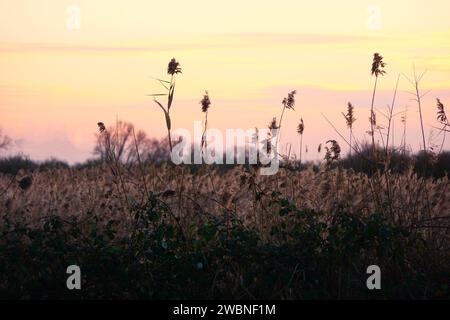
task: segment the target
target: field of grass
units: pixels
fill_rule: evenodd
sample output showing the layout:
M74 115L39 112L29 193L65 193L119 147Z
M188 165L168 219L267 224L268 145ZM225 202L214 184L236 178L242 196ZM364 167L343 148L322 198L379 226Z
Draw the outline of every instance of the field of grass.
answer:
M167 160L177 141L171 139L171 115L176 75L182 72L179 63L173 58L168 65L169 81L157 79L168 93L153 95L155 104L163 111L168 137L163 144L146 137L145 132L135 131L133 125L118 120L115 127L108 127L102 122L97 123L99 131L94 154L98 157L76 167L54 159L39 164L21 156L2 159L0 165L0 298L48 298L243 299L450 299L450 226L449 153L443 149L446 134L450 127L443 104L437 98L437 118L442 136L441 145L426 146L424 127L421 121L422 144L420 153L410 156L404 136L400 146L389 146L396 90L388 111L386 128L377 125L374 103L378 78L385 74L383 56L375 53L371 71L375 79L371 105L370 128L371 143L359 141L353 136L354 108L350 102L344 116L349 134L347 138L324 116L337 133L340 142L349 145L349 155L342 160L340 144L334 139L323 145L324 161L314 164L301 162L301 150L298 158L277 153L278 137L271 134L281 130L283 115L295 106L295 89L282 100L281 116L269 122L270 134L264 141L263 151L281 160L281 169L275 175L260 175L261 163L242 165L175 165ZM82 290L67 290L67 266L79 265L82 276ZM201 145L202 154L207 150L208 116L211 101L206 91L200 103L205 118ZM368 266L379 266L381 273L381 289L368 290ZM409 82L415 85L419 114L421 118L420 76ZM302 150L304 123L302 118L297 129ZM384 145L374 142L377 131ZM3 135L3 148L12 140ZM158 100L161 96L168 97L165 105Z
M0 297L7 298L242 298L249 299L346 298L449 298L450 258L450 235L448 178L421 178L410 170L401 174L378 174L371 176L340 168L306 169L302 171L284 168L275 176L260 176L255 167L236 167L222 173L209 166L145 166L145 176L138 167L123 170L119 181L107 166L99 165L90 169L52 169L34 173L31 185L20 185L8 175L0 176L0 205L2 209L0 235ZM83 290L66 290L66 267L73 264L81 266ZM366 267L377 264L382 270L382 290L368 290L366 286Z

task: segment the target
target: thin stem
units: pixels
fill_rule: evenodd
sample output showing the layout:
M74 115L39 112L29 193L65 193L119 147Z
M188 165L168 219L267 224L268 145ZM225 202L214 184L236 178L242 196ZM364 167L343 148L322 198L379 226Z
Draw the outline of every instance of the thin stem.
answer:
M169 90L168 95L168 99L170 99L171 95L173 94L173 90L172 88L174 84L174 76L172 73L171 77ZM171 130L168 126L168 135L170 151L172 154L172 143L171 134ZM168 102L167 109L167 113L170 120L170 112L169 101ZM173 100L173 97L172 98Z
M352 148L355 152L359 154L358 150L354 147L352 147L348 140L340 133L332 122L322 113L321 112L322 117L327 121L337 134L341 137L344 142Z
M202 136L202 154L205 150L206 152L207 144L207 135L206 130L207 132L208 115L208 111L206 111L205 114L205 119L204 130ZM204 147L203 149L203 145L204 143Z
M439 152L439 154L442 152L444 144L445 144L446 136L446 132L444 129L443 134L443 138L441 146Z
M278 147L281 137L281 126L283 117L286 107L287 106L284 106L281 114L280 119L278 126L278 134L276 138L276 144L275 155L278 157L277 153Z
M281 129L281 125L283 117L286 107L284 106L281 114L279 123L278 128L279 129Z
M423 143L423 150L426 151L425 132L424 134L423 120L421 108L421 98L419 92L419 83L416 77L415 79L415 86L417 99L419 110L420 119L422 135Z
M393 99L389 112L389 118L387 134L387 139L385 152L387 156L388 151L390 133L391 123L393 112L394 107L397 93L400 78L400 74L399 73L397 80L396 87L394 93Z
M371 124L371 129L372 143L372 147L373 151L375 151L375 147L374 128L373 118L374 110L374 102L377 85L378 76L376 74L376 79L374 85L373 93L372 97L371 108L370 120Z
M300 141L300 147L299 158L300 158L299 160L301 165L302 153L302 146L303 134L301 134Z
M207 148L207 132L208 116L208 111L206 111L205 116L205 120L204 135L205 148Z
M172 147L171 132L169 128L168 129L168 136L170 151L172 154Z
M350 133L349 140L350 148L349 155L351 159L352 151L352 128L350 125Z
M403 155L405 155L406 149L406 122L405 120L403 131L403 138L402 136L403 144Z

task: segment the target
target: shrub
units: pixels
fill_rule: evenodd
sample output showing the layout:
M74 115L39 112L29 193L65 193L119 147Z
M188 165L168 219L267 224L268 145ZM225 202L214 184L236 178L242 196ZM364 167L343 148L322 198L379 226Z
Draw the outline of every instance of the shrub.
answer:
M21 170L27 172L32 172L37 170L41 170L64 169L69 168L69 164L67 162L53 158L40 162L31 160L29 157L21 154L4 158L0 158L0 173L15 175Z
M29 157L19 154L20 155L11 156L3 158L0 158L0 172L7 174L15 175L20 171L18 170L32 171L36 170L39 166L36 162L32 161Z

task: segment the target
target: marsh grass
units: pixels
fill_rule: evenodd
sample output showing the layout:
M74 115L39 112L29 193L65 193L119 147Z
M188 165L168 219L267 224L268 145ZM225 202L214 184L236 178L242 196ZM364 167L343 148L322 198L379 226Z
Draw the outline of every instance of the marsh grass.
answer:
M300 136L299 156L299 165L301 165L302 156L303 142L303 135L305 127L304 124L303 118L301 118L299 123L297 127L297 132Z
M166 125L168 133L168 140L169 144L170 152L172 152L172 144L171 131L172 123L170 115L170 109L171 109L174 97L176 81L176 75L182 72L179 61L178 63L175 58L172 58L168 65L167 70L168 75L170 75L170 81L165 80L161 79L156 79L167 92L165 93L149 94L154 98L154 102L160 107L164 114L165 118ZM167 96L167 102L166 106L162 106L164 105L156 98L159 96Z
M205 93L201 101L200 100L201 108L202 112L205 114L204 127L202 135L201 146L202 150L204 149L202 148L207 148L207 137L208 117L208 111L211 105L211 102L208 91L205 91Z
M147 173L146 178L151 190L143 203L131 199L139 199L143 186L141 169L137 166L123 174L131 206L122 199L122 190L114 188L114 173L107 166L88 169L61 169L33 174L33 186L23 192L16 192L14 187L0 198L4 209L0 239L1 272L0 293L3 297L69 298L78 296L60 287L58 280L63 267L74 259L90 272L80 297L165 298L343 298L398 297L433 298L449 296L441 281L448 275L448 218L449 202L447 177L436 180L421 178L411 172L396 174L391 187L396 198L388 198L385 185L381 191L382 200L397 209L391 213L377 211L367 175L340 168L316 171L309 169L293 172L288 168L280 170L287 180L257 175L256 169L247 171L240 167L221 173L206 166L196 173L185 172L183 177L175 176L170 166L158 168L155 175ZM364 289L365 267L376 262L382 265L385 291L373 294ZM422 180L429 192L430 202L419 191ZM7 177L1 177L0 184L3 188L7 183ZM30 272L41 268L48 270L43 273ZM215 193L211 193L211 182L215 188Z
M371 107L369 120L371 125L370 135L371 135L373 149L375 149L375 133L376 119L376 115L374 109L375 95L377 87L378 79L379 75L383 76L386 72L387 71L383 70L386 65L387 64L383 61L383 57L378 53L374 53L371 72L372 76L375 76L374 86L373 91L371 103Z
M440 161L448 164L448 153L434 154L426 149L413 161L406 155L406 136L400 149L386 141L383 147L375 145L374 134L376 127L374 101L378 76L385 74L383 58L375 53L372 68L375 79L371 111L371 144L357 141L353 135L354 107L350 102L344 119L350 132L348 140L327 117L322 115L352 152L343 160L339 140L329 139L318 147L318 153L325 149L323 163L314 166L301 163L304 125L302 118L297 129L300 135L300 166L291 166L290 147L277 175L259 176L259 165L237 165L225 170L216 166L179 166L142 159L138 134L130 128L136 160L127 166L121 158L113 131L100 121L97 125L105 153L104 161L92 166L64 168L33 172L31 183L27 183L26 172L21 172L20 181L0 173L0 262L0 298L45 298L250 299L369 299L378 298L449 299L450 253L450 201L448 170L434 177L427 175L428 166ZM157 80L169 93L153 95L158 106L165 112L169 147L172 151L170 111L175 90L175 76L182 71L173 58L167 66L171 81ZM86 272L81 292L67 291L63 280L66 267L75 262ZM365 285L367 265L378 264L382 268L383 290L369 291ZM294 109L296 91L291 91L282 102L283 107L279 121L275 117L269 124L269 129L281 129L285 109ZM448 124L443 103L437 100L437 121L447 130ZM201 103L205 118L203 147L206 143L207 113L211 102L206 92ZM397 88L387 115L389 136ZM159 95L169 96L166 107L155 98ZM119 135L116 122L116 140Z

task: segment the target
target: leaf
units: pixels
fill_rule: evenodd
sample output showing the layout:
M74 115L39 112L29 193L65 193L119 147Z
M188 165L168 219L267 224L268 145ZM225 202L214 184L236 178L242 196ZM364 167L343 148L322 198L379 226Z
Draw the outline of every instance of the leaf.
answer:
M171 128L171 120L169 115L168 112L165 111L166 124L168 129L170 130Z
M167 129L168 128L170 131L171 127L171 121L170 116L168 112L163 106L160 102L155 99L154 98L155 104L156 102L163 111L165 115Z
M173 83L173 86L172 84L169 91L168 102L168 108L169 110L172 104L174 95L175 83Z
M158 81L170 84L170 81L163 80L158 78L154 78L153 76L153 79L158 80Z
M169 89L165 84L165 83L170 84L170 83L171 82L160 79L155 79L158 80L161 85L167 90L169 90Z
M166 111L162 104L157 100L155 99L154 98L154 102L158 104L162 110L166 113Z

